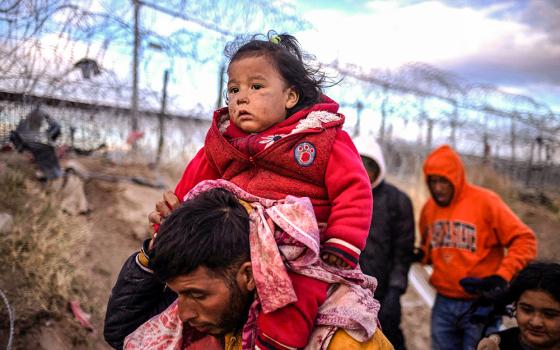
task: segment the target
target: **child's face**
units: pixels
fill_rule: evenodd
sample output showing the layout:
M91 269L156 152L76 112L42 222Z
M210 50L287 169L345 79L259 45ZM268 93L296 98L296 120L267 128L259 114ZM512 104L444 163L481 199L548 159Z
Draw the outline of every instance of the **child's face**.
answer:
M533 348L540 349L558 349L560 346L560 303L556 300L547 292L540 290L526 290L520 297L517 303L516 312L516 318L520 331L521 340Z
M229 101L228 108L230 117L234 124L246 133L254 133L261 132L286 119L287 109L291 108L296 105L299 96L292 87L288 86L286 82L270 63L269 59L264 56L257 56L238 59L230 63L228 70L229 79L227 88Z

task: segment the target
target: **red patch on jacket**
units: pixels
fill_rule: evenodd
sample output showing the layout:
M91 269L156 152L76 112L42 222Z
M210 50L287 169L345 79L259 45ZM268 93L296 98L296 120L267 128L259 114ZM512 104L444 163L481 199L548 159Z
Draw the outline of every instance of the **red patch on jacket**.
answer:
M297 163L301 166L306 167L310 166L314 162L316 154L316 149L314 145L309 142L302 142L295 146L294 151L294 157Z

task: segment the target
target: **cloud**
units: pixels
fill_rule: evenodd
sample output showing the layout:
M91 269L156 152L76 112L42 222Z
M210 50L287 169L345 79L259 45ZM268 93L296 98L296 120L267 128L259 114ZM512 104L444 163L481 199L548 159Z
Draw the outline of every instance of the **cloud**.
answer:
M556 0L535 0L529 2L526 9L521 16L521 20L534 28L539 29L549 34L550 40L556 44L560 44L560 2Z
M314 23L316 31L308 35L313 37L307 42L322 54L344 58L353 58L354 63L369 66L396 66L412 61L436 62L475 53L485 46L491 44L511 32L519 31L523 25L486 18L482 12L471 9L450 8L439 2L426 2L406 7L399 7L392 3L373 3L371 12L345 16L334 10L320 10L310 13L308 18Z
M373 1L368 4L369 11L347 14L332 10L316 10L305 13L305 17L314 25L316 29L298 35L304 48L316 54L320 60L329 62L336 59L366 67L395 68L407 62L421 61L458 74L469 81L491 83L500 86L517 86L521 88L525 85L558 87L560 80L560 25L560 2L537 0L526 3L513 1L480 1L414 2L404 5L394 2L383 2Z

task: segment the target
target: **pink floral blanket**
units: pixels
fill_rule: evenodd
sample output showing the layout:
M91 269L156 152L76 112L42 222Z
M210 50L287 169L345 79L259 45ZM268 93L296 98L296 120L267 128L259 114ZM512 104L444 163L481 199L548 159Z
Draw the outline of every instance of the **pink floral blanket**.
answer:
M249 312L249 318L243 329L243 350L253 349L256 332L256 319L259 312L271 312L297 300L293 287L287 273L287 269L308 276L331 283L327 299L319 309L315 330L306 349L326 349L336 329L342 328L357 340L362 342L372 337L377 327L377 314L379 310L379 303L373 296L376 286L375 278L364 275L359 268L351 270L343 270L328 265L319 260L320 242L320 234L311 203L309 199L289 196L282 200L272 200L254 196L225 180L209 180L200 183L187 194L184 199L188 200L207 190L218 187L228 190L251 205L253 210L250 214L250 248L252 265L258 295ZM170 349L177 350L202 348L207 349L222 349L213 337L206 337L183 325L178 316L178 307L176 301L160 314L153 317L126 338L124 348L129 350L146 349Z

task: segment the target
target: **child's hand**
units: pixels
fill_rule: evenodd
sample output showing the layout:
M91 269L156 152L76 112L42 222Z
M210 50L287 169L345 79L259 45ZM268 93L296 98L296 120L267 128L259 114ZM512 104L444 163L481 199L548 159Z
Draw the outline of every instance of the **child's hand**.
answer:
M344 269L350 269L350 267L344 260L337 256L332 254L327 253L323 253L321 257L324 262L332 266Z
M477 350L499 350L500 338L500 336L496 334L491 335L484 338L478 343Z
M155 206L155 210L148 215L148 219L150 224L150 232L152 235L152 239L150 242L149 249L151 250L153 246L155 238L157 234L156 230L162 222L164 218L170 215L171 211L179 206L180 202L176 195L171 191L166 191L163 195L163 200L158 201Z

